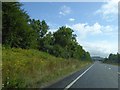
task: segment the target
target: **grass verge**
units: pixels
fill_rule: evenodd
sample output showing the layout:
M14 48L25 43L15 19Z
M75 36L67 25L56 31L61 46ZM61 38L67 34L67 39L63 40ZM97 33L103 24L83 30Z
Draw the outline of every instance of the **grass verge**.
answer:
M2 79L3 87L8 88L21 88L28 87L32 88L41 87L46 83L51 82L49 81L55 80L66 75L79 69L91 63L90 61L83 61L70 59L66 60L67 59L59 58L55 57L43 52L41 52L37 50L32 49L28 50L17 48L7 49L3 47L2 50Z

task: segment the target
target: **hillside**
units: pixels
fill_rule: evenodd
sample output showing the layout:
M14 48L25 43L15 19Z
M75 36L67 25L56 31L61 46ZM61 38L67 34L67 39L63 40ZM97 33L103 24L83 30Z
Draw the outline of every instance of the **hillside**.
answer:
M71 73L85 66L91 62L89 61L82 61L70 59L57 58L46 53L38 51L38 50L31 49L29 50L17 48L7 49L6 50L3 46L3 53L2 51L3 57L2 56L3 68L3 81L4 87L22 87L40 87L46 84L47 83L55 80Z

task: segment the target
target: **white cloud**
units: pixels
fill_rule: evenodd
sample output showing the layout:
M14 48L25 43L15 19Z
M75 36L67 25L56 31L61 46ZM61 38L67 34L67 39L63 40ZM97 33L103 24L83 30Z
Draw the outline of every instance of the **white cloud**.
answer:
M105 19L107 21L112 21L116 19L118 14L118 1L120 0L108 0L107 3L103 4L100 9L99 9L94 13L102 15L103 19Z
M71 13L71 8L67 6L65 6L65 5L61 7L60 10L59 14L61 15L65 15L64 16Z
M100 24L96 22L97 23L92 24L94 25L90 25L87 23L79 23L71 25L65 25L68 27L72 28L75 32L81 36L81 38L86 38L88 34L89 35L97 35L101 34L108 35L110 34L111 35L115 33L117 33L118 28L114 26L106 25L107 26L101 25Z
M96 23L92 25L91 26L86 23L77 23L79 24L75 24L70 26L71 25L66 25L66 26L71 28L78 34L80 34L78 35L82 38L84 38L88 35L86 34L93 34L91 35L98 34L102 33L101 28L102 28L100 24L98 23Z
M89 23L77 23L79 24L69 25L65 25L68 27L72 28L77 35L77 41L78 41L80 45L82 45L85 50L89 51L92 56L97 55L103 56L103 57L107 56L111 53L116 53L118 49L116 48L118 47L117 40L118 39L117 35L118 37L117 32L117 27L112 26L108 25L104 26L105 25L100 25L99 23L95 23L92 25L87 24ZM100 39L101 36L105 38L104 41L99 41L103 39ZM91 37L96 37L93 39L95 40L91 42ZM113 40L115 41L112 41Z
M52 33L57 31L59 29L55 28L57 29L51 29L48 31L52 32Z
M75 21L75 19L73 18L69 18L69 21Z
M98 56L98 55L103 57L107 57L110 53L117 53L118 49L118 45L116 41L116 43L105 41L97 41L93 42L82 42L82 44L84 47L84 49L90 52L91 56Z

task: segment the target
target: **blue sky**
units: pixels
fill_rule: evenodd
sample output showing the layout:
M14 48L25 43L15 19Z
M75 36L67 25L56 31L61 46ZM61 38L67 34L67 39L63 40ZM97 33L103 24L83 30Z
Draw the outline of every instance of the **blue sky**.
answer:
M71 23L68 20L68 19L73 17L77 19L76 20L74 23L83 22L89 21L89 22L91 21L91 17L95 17L92 15L91 15L93 11L98 10L96 9L100 7L102 3L94 3L96 4L92 3L91 4L89 3L66 3L68 2L64 3L44 3L40 2L42 3L35 2L34 4L34 2L26 3L25 1L24 6L25 10L27 10L27 11L31 17L31 18L40 19L44 19L49 22L53 23L57 23L58 25L62 24L65 25L67 23ZM63 6L70 7L72 10L70 14L66 15L63 17L59 14L60 10L60 8Z
M28 13L31 18L42 20L46 20L50 28L50 31L53 32L57 30L60 26L65 26L69 27L73 29L75 34L77 34L77 41L78 41L80 45L82 45L85 50L90 52L91 56L101 56L105 57L108 56L109 53L117 53L118 46L117 45L118 42L117 41L118 38L117 33L118 32L117 29L118 28L117 23L117 2L113 1L109 1L110 2L73 2L75 3L71 2L23 2L23 4L22 8Z

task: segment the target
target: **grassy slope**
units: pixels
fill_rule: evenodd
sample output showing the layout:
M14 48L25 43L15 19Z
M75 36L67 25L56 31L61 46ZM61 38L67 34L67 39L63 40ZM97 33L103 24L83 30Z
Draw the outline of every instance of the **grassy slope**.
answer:
M36 87L44 85L46 83L61 77L79 69L84 66L90 63L91 62L86 61L70 60L66 60L61 58L57 58L46 53L31 49L32 50L17 49L13 48L11 49L7 49L3 48L2 54L3 74L3 78L2 76L4 87Z
M2 45L0 43L0 90L2 89Z

